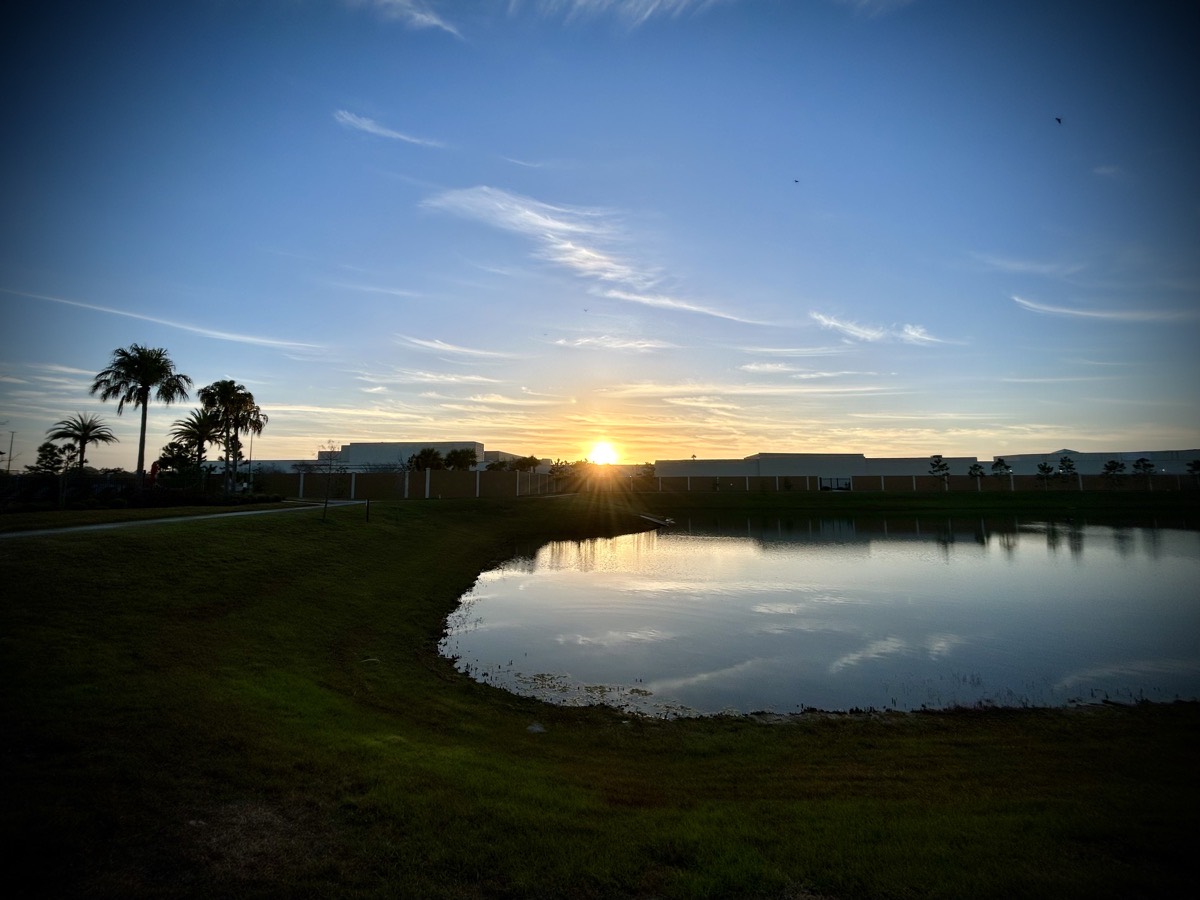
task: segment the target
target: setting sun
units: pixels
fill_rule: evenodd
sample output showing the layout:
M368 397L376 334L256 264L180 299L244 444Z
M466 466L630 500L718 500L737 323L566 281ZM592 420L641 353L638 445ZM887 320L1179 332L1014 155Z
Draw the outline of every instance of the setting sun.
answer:
M617 449L611 442L597 442L592 447L588 457L591 462L599 464L614 464L618 462L619 456Z

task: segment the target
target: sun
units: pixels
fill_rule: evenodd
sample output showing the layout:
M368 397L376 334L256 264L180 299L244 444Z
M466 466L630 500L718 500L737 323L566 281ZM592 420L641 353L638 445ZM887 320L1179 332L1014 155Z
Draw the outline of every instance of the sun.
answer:
M619 454L617 449L611 442L604 441L594 443L587 458L594 463L607 465L616 464L619 459Z

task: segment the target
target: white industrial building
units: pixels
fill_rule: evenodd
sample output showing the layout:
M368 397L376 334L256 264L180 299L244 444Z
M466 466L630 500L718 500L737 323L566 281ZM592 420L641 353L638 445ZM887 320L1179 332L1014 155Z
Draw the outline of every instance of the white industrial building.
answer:
M739 459L704 459L658 460L655 464L655 475L662 477L709 477L812 476L830 479L842 479L866 476L909 476L930 474L930 456L869 458L862 454L846 453L760 453ZM1070 456L1079 475L1102 475L1106 463L1114 459L1124 463L1126 473L1131 473L1134 462L1142 458L1150 459L1159 474L1188 474L1188 463L1200 458L1200 449L1163 451L1123 451L1083 453L1064 449L1047 454L1013 454L981 461L975 457L943 457L951 475L967 475L972 465L979 464L987 475L992 474L992 463L1001 458L1013 475L1038 475L1038 464L1047 463L1057 468L1063 456Z

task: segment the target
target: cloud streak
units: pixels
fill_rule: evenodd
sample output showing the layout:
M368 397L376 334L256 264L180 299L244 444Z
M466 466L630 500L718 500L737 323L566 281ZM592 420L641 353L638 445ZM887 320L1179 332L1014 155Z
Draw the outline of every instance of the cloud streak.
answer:
M506 359L518 358L515 354L471 348L450 344L439 339L428 340L397 334L394 339L399 343L405 344L411 347L457 356L477 358Z
M323 350L323 345L282 340L272 338L221 331L113 308L50 296L0 288L0 292L12 295L69 306L134 319L177 329L212 339L248 344L284 350Z
M533 256L563 268L601 287L600 295L612 299L673 311L697 314L751 324L765 324L734 314L655 291L660 279L656 272L626 259L603 245L623 240L614 212L608 210L550 204L490 186L478 187L450 190L424 200L422 206L473 220L503 231L520 235L534 243Z
M416 145L442 149L443 144L436 141L411 136L388 128L379 124L375 120L357 115L346 110L337 110L333 115L334 120L343 126L369 134Z
M1195 311L1173 310L1109 310L1061 307L1036 302L1013 295L1012 300L1026 310L1040 314L1118 322L1137 323L1158 323L1191 320L1196 319L1199 314Z
M421 0L348 0L354 6L366 5L376 10L386 19L400 22L412 29L426 29L430 28L444 31L457 37L461 37L457 29L438 14L430 4Z
M544 14L562 14L568 20L605 15L613 15L633 27L640 26L653 17L678 17L694 11L699 11L729 0L540 0L539 6Z
M631 350L640 352L673 348L678 346L664 341L653 339L625 338L609 335L599 335L599 336L557 340L553 343L559 346L575 348L591 348L611 350Z
M813 311L809 316L824 328L836 331L855 341L871 343L887 341L898 341L909 344L926 346L936 344L947 344L956 342L934 337L921 325L904 324L900 329L864 325Z
M980 253L971 253L972 257L989 268L1011 274L1024 274L1063 278L1076 274L1084 269L1084 265L1076 263L1054 262L1015 259Z

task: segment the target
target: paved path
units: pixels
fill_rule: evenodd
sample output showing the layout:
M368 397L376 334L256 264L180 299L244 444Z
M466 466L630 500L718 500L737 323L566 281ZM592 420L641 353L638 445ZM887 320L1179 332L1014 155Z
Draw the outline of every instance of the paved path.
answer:
M291 512L302 510L318 510L324 508L322 503L298 503L276 509L225 512L201 515L169 517L51 528L0 532L0 540L22 537L33 537L134 527L195 521L209 519ZM355 500L330 500L329 506L363 505L366 501Z

